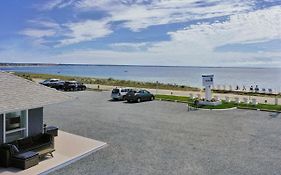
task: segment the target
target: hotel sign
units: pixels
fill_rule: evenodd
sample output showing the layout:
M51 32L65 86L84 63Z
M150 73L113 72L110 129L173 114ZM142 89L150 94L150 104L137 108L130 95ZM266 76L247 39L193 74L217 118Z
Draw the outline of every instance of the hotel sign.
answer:
M203 86L206 86L204 87L209 86L213 86L214 84L214 80L213 82L214 75L202 75L202 82Z

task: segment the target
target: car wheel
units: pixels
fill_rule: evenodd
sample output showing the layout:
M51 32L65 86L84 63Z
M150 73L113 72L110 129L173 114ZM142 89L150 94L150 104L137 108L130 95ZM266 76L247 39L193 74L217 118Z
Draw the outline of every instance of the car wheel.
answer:
M124 96L123 95L122 100L126 100L126 96Z
M151 96L150 100L153 101L154 100L154 96Z
M141 98L137 98L137 102L140 103L141 102Z

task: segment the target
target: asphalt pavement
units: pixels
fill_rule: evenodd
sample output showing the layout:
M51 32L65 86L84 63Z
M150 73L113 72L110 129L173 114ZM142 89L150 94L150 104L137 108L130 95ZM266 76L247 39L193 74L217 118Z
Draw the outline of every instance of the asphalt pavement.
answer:
M82 92L68 92L67 94L74 96L75 100L61 104L51 105L44 108L45 123L58 126L61 130L105 142L109 144L107 147L53 173L59 175L68 174L127 175L209 175L266 175L281 174L281 115L277 113L243 110L215 111L187 111L185 104L159 101L152 101L132 104L120 101L114 102L110 100L110 92L103 92L86 91ZM72 143L78 146L80 143Z

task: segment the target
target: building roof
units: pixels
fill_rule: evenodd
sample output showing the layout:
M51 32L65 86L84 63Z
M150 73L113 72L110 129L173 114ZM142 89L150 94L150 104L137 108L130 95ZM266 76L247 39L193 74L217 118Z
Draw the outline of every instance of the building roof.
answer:
M4 72L0 72L0 114L6 112L28 109L33 108L42 107L46 105L64 102L73 98L67 95L62 92L44 86L9 73Z

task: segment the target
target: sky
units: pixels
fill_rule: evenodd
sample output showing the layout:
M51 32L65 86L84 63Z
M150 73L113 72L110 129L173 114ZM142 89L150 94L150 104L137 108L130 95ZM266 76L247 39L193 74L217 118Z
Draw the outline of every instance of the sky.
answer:
M281 0L155 0L1 0L0 5L0 62L17 62L92 64L141 65L188 66L229 66L234 67L238 66L261 67L281 67Z

